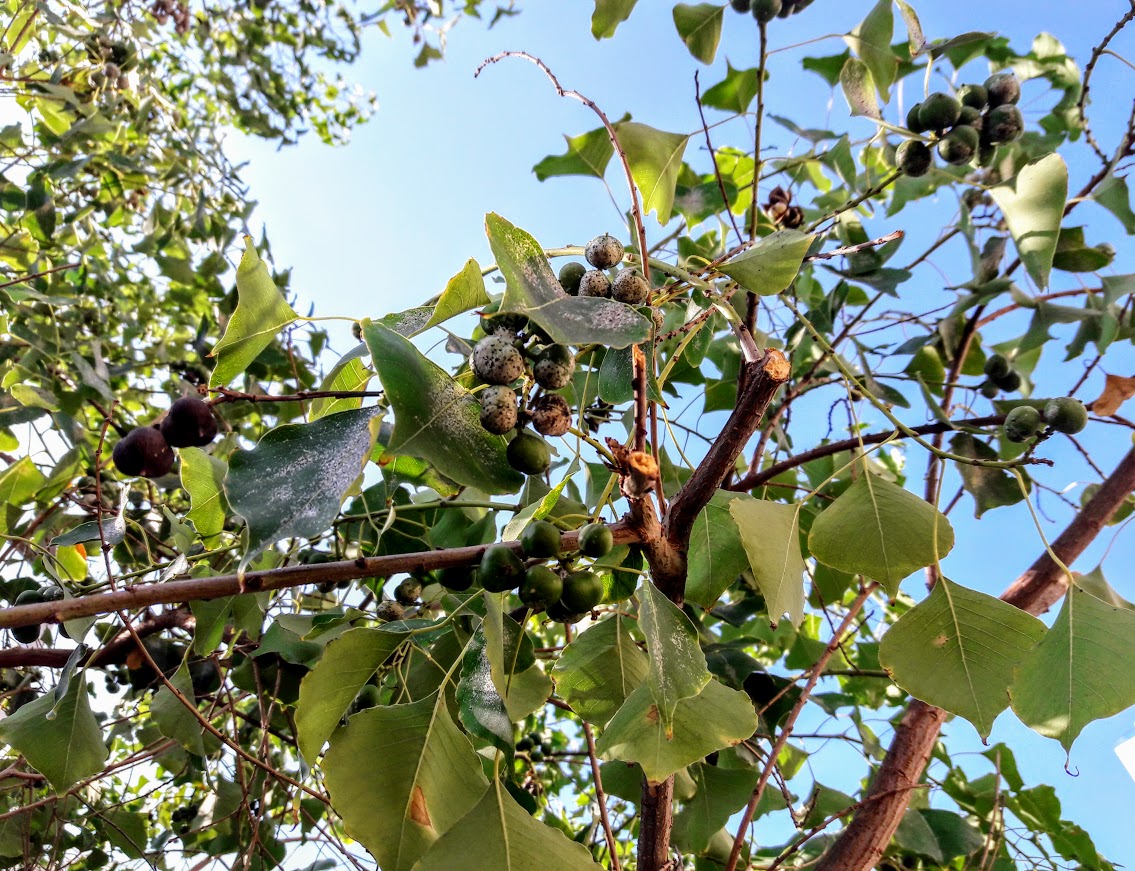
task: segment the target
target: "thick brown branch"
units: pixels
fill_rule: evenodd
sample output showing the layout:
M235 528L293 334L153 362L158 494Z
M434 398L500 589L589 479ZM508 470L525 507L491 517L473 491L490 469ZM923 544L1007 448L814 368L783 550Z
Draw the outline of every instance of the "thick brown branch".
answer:
M402 573L418 574L441 568L476 564L488 545L475 546L368 558L311 565L306 564L246 573L242 578L235 574L188 580L134 585L117 591L57 601L18 606L0 610L0 628L8 628L143 608L154 605L179 603L296 587L311 584L384 577ZM640 541L640 534L626 522L611 525L615 544ZM575 548L578 532L564 533L562 546L565 551ZM504 542L507 546L519 551L519 542Z
M0 649L0 668L44 667L61 669L67 662L72 652L68 649L12 647ZM102 667L124 663L131 651L136 650L136 642L128 632L122 631L102 647L95 650L82 661L81 665ZM138 623L135 628L138 635L144 638L157 634L171 628L193 628L195 618L188 609L178 608L166 611L155 617Z
M878 444L892 438L899 440L905 437L902 432L893 429L817 446L762 470L748 474L726 488L735 491L746 491L760 486L784 472L817 459L857 448L861 445ZM1004 415L989 416L952 421L948 424L939 422L910 428L912 432L922 435L946 432L963 426L980 427L999 425L1004 422Z
M928 761L946 715L944 711L920 701L913 701L895 732L890 748L868 792L868 797L884 796L863 806L820 861L816 871L868 871L873 868L890 842ZM1128 453L1105 482L1052 545L1053 550L1065 565L1071 564L1087 547L1135 488L1135 454L1134 450ZM1034 615L1043 613L1062 595L1066 587L1066 577L1046 551L1040 558L1007 589L1001 598Z
M733 410L719 435L712 444L701 462L673 500L664 525L665 536L678 551L685 552L695 519L734 468L737 458L759 425L764 413L776 392L788 379L790 372L789 360L777 349L768 349L760 361L749 366L750 372L741 379L742 386Z

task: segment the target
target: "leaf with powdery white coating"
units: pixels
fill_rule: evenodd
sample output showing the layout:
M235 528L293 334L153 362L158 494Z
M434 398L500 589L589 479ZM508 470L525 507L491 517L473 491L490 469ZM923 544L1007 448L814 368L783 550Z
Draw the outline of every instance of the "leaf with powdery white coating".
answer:
M643 684L648 671L648 658L634 642L629 630L637 622L616 612L588 629L566 646L552 671L558 693L581 718L600 726L605 725L633 691Z

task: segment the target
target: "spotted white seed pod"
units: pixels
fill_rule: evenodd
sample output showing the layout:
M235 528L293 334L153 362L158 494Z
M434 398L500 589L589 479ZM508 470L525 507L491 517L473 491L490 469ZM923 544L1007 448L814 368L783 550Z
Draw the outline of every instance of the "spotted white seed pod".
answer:
M611 283L605 272L599 269L594 269L584 273L580 281L578 295L582 297L609 297L611 292Z
M560 389L569 383L575 370L575 359L568 347L561 345L551 345L541 351L533 366L533 372L534 378L539 385L549 390Z
M534 403L531 409L532 423L534 429L543 436L562 436L570 429L572 416L570 407L564 397L558 394L550 393L542 396Z
M524 373L524 360L520 352L509 338L499 335L490 335L480 340L474 348L471 359L472 368L477 377L486 382L500 385L512 383Z
M612 285L612 296L615 300L631 305L639 305L646 302L650 293L649 286L643 276L633 269L623 269L618 272Z
M492 386L481 392L481 408L480 420L483 427L492 434L503 435L516 427L518 414L516 393L506 386Z
M597 269L606 269L614 266L622 260L624 253L623 245L614 237L608 234L604 234L593 239L586 245L585 256L588 262Z

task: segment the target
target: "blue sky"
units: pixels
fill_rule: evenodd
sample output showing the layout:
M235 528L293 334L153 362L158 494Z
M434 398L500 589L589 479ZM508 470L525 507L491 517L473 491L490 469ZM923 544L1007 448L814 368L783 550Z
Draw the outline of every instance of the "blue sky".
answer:
M470 20L454 29L445 61L417 71L410 62L417 51L403 32L390 39L372 33L362 62L348 76L379 95L380 111L345 148L329 149L311 139L281 152L234 136L231 153L250 162L243 173L260 205L255 219L267 227L278 263L294 266L292 287L317 315L377 316L410 307L438 292L469 256L491 263L483 231L483 214L493 210L531 232L547 247L582 243L603 230L620 233L621 217L602 184L590 178L537 181L530 168L546 155L563 152L563 137L595 128L595 118L580 104L558 98L543 75L521 60L499 64L473 79L479 61L503 49L521 49L542 57L568 88L576 88L598 102L613 119L629 111L637 120L672 132L693 132L700 128L693 99L693 71L699 67L703 89L721 79L727 57L734 67L755 67L756 25L726 9L725 32L713 67L696 64L674 32L669 3L643 0L612 41L599 45L590 37L588 0L524 3L522 14L489 30ZM1054 784L1067 816L1085 826L1110 859L1135 865L1135 846L1126 832L1135 809L1135 786L1111 750L1135 719L1134 711L1088 727L1073 750L1069 776L1059 744L1033 735L1007 713L998 722L991 739L1012 745L1027 781ZM1129 7L1125 2L924 1L914 4L931 38L977 29L1001 32L1023 53L1037 32L1054 33L1083 66L1091 47ZM1038 536L1023 505L994 511L977 523L967 496L951 516L961 542L944 567L959 582L997 594L1039 554ZM845 45L836 35L815 44L776 52L771 61L768 109L807 126L845 127L844 98L798 65L804 56L837 54ZM1105 150L1115 145L1135 91L1135 73L1113 58L1103 58L1094 80L1093 121ZM873 3L819 0L804 14L770 26L772 45L779 48L851 30ZM909 233L902 261L957 211L953 199L943 198L889 219L877 214L866 226L876 236L900 227ZM1074 567L1088 572L1110 546L1104 572L1120 593L1135 600L1133 537L1111 528ZM1090 243L1111 241L1121 252L1110 273L1135 273L1135 263L1118 222L1090 203L1077 210L1075 223L1086 223ZM968 254L947 245L917 277L913 293L940 294L948 278L967 279ZM1044 479L1075 499L1092 474L1073 452L1053 441L1046 453L1059 463ZM1066 391L1080 374L1080 360L1062 365L1054 347L1041 368L1048 396ZM1131 445L1123 430L1108 427L1091 440L1100 466L1108 470ZM972 727L960 720L947 727L959 753L983 749ZM1022 107L1034 122L1051 100L1036 83L1026 86ZM1073 192L1096 169L1081 148L1069 156ZM1107 370L1133 375L1135 357L1129 345L1108 352ZM1050 537L1061 530L1069 514L1050 496L1042 497ZM1024 323L1004 319L985 338L996 342L1023 332ZM795 145L787 132L769 124L766 141L781 154ZM749 139L743 125L714 130L715 145ZM921 97L921 83L912 80L894 97L905 107ZM701 137L694 137L686 156L708 166ZM608 180L621 207L628 202L621 178L612 172ZM1112 47L1121 54L1134 48L1135 38L1122 33ZM912 451L910 480L920 481L924 461ZM353 345L345 327L333 331L339 351ZM988 71L974 64L960 80L982 80ZM1052 289L1079 286L1079 277L1063 274ZM1097 373L1082 396L1091 400L1103 382ZM921 579L911 578L904 589L921 596ZM652 240L668 233L652 222L647 229Z

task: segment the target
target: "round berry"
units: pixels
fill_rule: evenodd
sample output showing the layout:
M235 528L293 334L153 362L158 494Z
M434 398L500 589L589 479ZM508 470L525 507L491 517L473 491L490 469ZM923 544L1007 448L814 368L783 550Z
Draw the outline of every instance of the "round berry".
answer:
M542 396L533 404L530 410L532 425L535 430L542 435L551 437L563 435L569 431L572 421L571 409L566 400L559 394L550 393Z
M593 558L600 558L609 553L613 547L613 537L609 528L601 522L587 524L581 528L578 538L578 547L582 555Z
M504 385L513 382L524 373L524 359L520 352L512 341L502 335L490 335L480 340L474 348L471 358L471 366L478 378L491 384Z
M587 244L585 251L586 260L596 269L602 270L615 266L623 259L624 252L623 245L614 237L608 234L604 234L593 239Z
M560 598L560 604L571 613L576 614L588 612L602 601L604 592L604 585L601 577L593 571L583 570L572 574L564 581L563 588Z
M559 281L565 292L572 295L577 295L579 291L580 280L587 270L583 264L574 261L566 264L561 268L558 274Z
M1031 406L1017 406L1007 414L1004 425L1004 432L1007 439L1012 442L1021 443L1026 441L1035 435L1042 425L1041 413Z
M567 346L553 344L542 349L533 364L533 376L538 385L548 390L555 390L565 387L570 381L575 370L575 357Z
M504 385L494 385L483 390L480 395L481 409L480 420L482 425L488 432L500 435L508 432L515 428L518 414L517 397L514 391Z
M611 287L611 296L617 301L630 305L639 305L645 303L650 295L650 289L648 284L641 274L635 269L623 269L617 273Z
M497 544L487 548L483 554L478 573L483 588L490 592L503 592L517 588L525 575L524 566L519 557L507 545Z
M906 175L912 177L920 177L926 174L932 166L933 158L931 150L923 141L912 139L902 142L896 151L896 166Z
M611 283L605 272L599 269L595 269L586 272L582 277L579 286L578 295L586 297L609 297L611 293Z
M1019 81L1013 73L1009 72L992 74L984 84L987 95L988 104L991 109L999 106L1016 104L1020 98L1021 94Z
M519 432L509 443L506 449L506 458L513 469L528 475L540 475L545 473L550 466L551 460L550 448L544 440L537 436L527 432Z
M1049 400L1045 405L1043 415L1044 421L1056 431L1067 434L1075 434L1081 432L1088 424L1088 413L1083 403L1076 399L1069 397L1060 397Z
M563 580L556 572L544 565L536 565L528 569L519 589L519 596L523 604L533 608L546 607L559 601L563 588Z
M554 524L543 520L537 520L527 525L522 532L519 539L524 555L529 558L548 559L558 557L560 552L561 542L560 532Z

